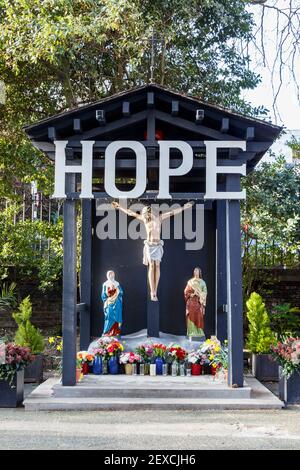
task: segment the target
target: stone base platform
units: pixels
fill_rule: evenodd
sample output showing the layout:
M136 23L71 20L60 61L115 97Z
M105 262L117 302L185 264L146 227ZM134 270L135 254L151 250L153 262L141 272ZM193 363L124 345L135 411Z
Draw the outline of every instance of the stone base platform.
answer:
M168 410L172 409L177 410L183 409L188 410L221 409L278 409L284 406L282 402L257 380L251 376L245 377L245 386L241 388L229 388L226 383L219 382L211 376L207 375L196 377L131 376L123 375L112 376L108 375L101 376L87 375L76 387L62 387L59 378L51 378L36 388L24 401L25 410L31 411L71 410L134 410L143 409Z

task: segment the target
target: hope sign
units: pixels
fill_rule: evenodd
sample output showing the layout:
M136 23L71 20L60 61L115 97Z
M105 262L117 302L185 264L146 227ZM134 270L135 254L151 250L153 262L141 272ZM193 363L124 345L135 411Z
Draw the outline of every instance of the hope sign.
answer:
M107 146L105 154L104 186L107 194L116 199L137 199L146 191L147 179L147 159L146 148L139 141L113 141ZM82 181L80 198L93 198L92 187L93 153L93 146L96 141L81 141L82 149L82 165L66 165L66 159L65 152L68 141L55 141L55 190L52 198L65 198L65 174L70 173L81 173ZM186 174L193 168L193 149L186 141L159 141L159 189L157 199L171 199L169 188L169 180L171 176L181 176ZM239 166L217 166L217 148L237 148L246 151L246 141L204 141L206 148L206 188L205 199L244 199L246 195L244 190L239 192L217 192L217 174L221 173L246 175L246 163ZM126 191L119 190L116 186L116 156L118 151L125 148L130 148L136 155L136 183L133 189ZM170 149L178 149L182 155L182 164L176 168L170 168Z

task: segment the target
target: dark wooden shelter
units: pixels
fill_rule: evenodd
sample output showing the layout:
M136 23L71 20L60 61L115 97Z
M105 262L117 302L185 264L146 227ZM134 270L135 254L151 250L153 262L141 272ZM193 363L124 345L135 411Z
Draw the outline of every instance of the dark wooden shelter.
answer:
M78 310L80 314L80 349L87 349L92 336L101 336L102 320L100 290L107 269L114 268L126 293L124 307L124 333L131 333L147 326L150 335L155 335L159 330L176 334L185 334L185 317L182 290L187 279L191 276L193 267L200 265L209 290L205 331L207 335L215 334L222 340L228 337L230 362L229 373L229 385L243 386L243 319L240 215L240 201L224 199L204 200L206 169L205 146L203 141L246 141L246 152L235 149L221 148L218 152L218 166L239 166L246 162L247 173L251 172L279 134L282 129L267 122L242 115L197 99L179 94L157 85L152 84L135 88L48 118L24 128L34 146L44 152L51 160L55 159L55 140L67 140L66 161L73 165L81 163L81 141L94 139L93 154L93 199L82 199L82 230L80 299L77 298L76 251L76 201L79 197L81 179L73 173L66 176L66 198L64 202L63 330L64 347L63 354L63 385L75 385L76 331ZM152 201L156 198L159 164L157 140L179 140L187 142L192 146L194 157L192 170L186 175L170 178L170 190L173 200L182 203L192 199L204 203L205 239L204 247L198 252L184 252L183 240L168 240L165 245L165 254L162 265L159 310L147 299L146 269L141 262L141 242L133 240L100 240L94 235L99 219L94 208L97 200L107 201L110 197L105 193L103 180L105 163L104 152L109 143L117 140L133 140L141 142L147 149L147 192L139 199ZM118 188L126 190L134 185L136 161L131 150L123 149L117 155L117 166ZM240 191L240 174L218 174L217 181L217 191ZM180 165L181 154L175 149L171 154L172 167Z

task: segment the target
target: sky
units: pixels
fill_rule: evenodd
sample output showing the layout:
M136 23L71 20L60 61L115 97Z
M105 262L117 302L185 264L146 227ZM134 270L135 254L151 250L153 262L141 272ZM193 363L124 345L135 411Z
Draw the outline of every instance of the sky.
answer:
M280 73L278 65L274 67L274 59L278 51L276 26L277 22L277 15L276 10L269 9L265 10L264 21L264 38L266 61L266 66L264 66L261 54L254 45L250 49L250 53L252 61L252 69L261 76L262 80L256 89L247 91L242 94L244 98L256 106L263 105L270 111L271 119L274 124L283 125L289 130L300 129L300 104L297 95L296 87L291 73L288 67L284 67L282 76L283 80L283 84L277 100L277 109L274 113L273 107L274 93L272 89L271 76L271 71L274 70L275 93L280 81ZM289 65L288 57L291 51L293 36L288 34L285 43L283 59ZM266 4L285 10L290 2L289 0L268 0ZM250 6L250 11L254 12L254 17L257 24L260 24L262 9L261 5ZM300 82L300 50L296 57L294 71ZM300 7L300 0L292 0L292 8ZM280 28L284 27L286 21L284 14L280 19ZM259 32L257 35L257 42L260 48L261 38ZM295 29L297 27L295 22Z

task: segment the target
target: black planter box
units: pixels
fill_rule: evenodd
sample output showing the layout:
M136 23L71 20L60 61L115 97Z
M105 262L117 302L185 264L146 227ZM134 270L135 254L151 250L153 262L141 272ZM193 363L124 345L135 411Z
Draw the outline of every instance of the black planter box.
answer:
M34 361L26 367L25 372L24 379L25 383L41 383L43 380L43 356L41 355L36 355Z
M0 379L0 408L12 408L21 405L24 399L24 370L16 372L11 387L8 381Z
M279 390L279 398L287 404L300 404L300 373L298 372L293 373L291 377L287 379L282 373L282 369L280 367Z
M279 366L277 362L273 359L271 355L267 354L252 354L252 374L260 381L279 381Z

